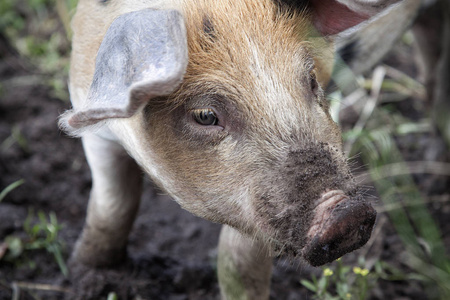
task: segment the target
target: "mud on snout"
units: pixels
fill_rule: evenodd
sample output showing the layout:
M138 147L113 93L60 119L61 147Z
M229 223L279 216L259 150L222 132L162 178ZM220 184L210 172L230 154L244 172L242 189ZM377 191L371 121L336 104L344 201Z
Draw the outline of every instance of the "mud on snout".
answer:
M301 257L314 266L319 266L331 262L347 253L357 249L364 245L369 240L376 218L376 212L372 207L362 196L362 192L356 185L341 151L323 143L311 147L307 147L297 150L291 150L283 161L272 165L272 170L267 172L263 180L266 184L257 198L255 206L258 226L266 237L268 237L277 253L287 254L292 257Z
M314 208L314 216L307 234L306 244L301 253L302 257L314 266L319 266L331 262L347 253L362 247L369 240L376 217L376 213L370 204L364 201L359 195L353 198L349 197L341 190L333 190L324 194L320 200L321 203Z

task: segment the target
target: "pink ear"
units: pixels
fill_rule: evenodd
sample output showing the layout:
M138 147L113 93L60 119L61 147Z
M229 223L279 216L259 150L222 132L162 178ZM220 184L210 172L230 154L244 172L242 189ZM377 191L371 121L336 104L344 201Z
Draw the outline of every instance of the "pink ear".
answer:
M335 0L312 0L311 5L313 9L313 22L318 31L325 36L339 33L351 27L355 26L371 17L371 15L353 11L343 4L342 4Z

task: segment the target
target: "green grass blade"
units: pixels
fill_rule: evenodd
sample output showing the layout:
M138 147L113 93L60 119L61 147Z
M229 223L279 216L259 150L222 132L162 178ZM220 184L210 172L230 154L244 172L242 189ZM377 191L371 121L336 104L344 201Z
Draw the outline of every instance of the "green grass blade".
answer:
M12 183L2 190L0 194L0 203L7 195L7 194L21 185L26 181L22 179L21 179Z

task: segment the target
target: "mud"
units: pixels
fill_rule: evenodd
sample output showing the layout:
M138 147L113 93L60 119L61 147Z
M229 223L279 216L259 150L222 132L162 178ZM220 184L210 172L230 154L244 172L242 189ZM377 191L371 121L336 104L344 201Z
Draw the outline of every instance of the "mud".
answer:
M286 160L278 163L279 168L268 173L265 178L268 185L260 184L266 187L256 204L259 225L274 238L275 250L293 257L304 256L312 265L317 266L330 262L346 253L361 247L369 238L374 224L376 213L371 206L362 196L361 189L357 187L347 165L341 150L325 143L314 144L313 142L302 141L299 149L291 150L287 155ZM322 216L323 212L317 210L318 203L324 193L334 190L341 190L349 199L345 204L321 209L332 211L329 219ZM328 224L322 224L321 229L325 234L318 234L313 237L308 237L308 233L313 225L313 220L328 220ZM346 234L350 234L355 237L347 241L343 241L341 232L332 234L334 228L339 226L345 227ZM352 214L366 210L368 213L360 214L355 218Z
M369 240L376 218L376 213L370 204L361 199L355 198L350 199L348 198L330 208L329 216L322 219L323 224L316 235L312 237L307 246L302 252L303 257L313 266L319 266L326 263L330 263L346 254L363 246Z
M63 291L35 289L20 289L19 300L40 299L106 299L108 292L115 292L123 299L185 299L200 300L217 299L219 295L215 267L216 249L220 226L195 217L180 208L176 203L153 187L150 182L146 180L139 214L131 234L127 262L112 269L84 270L74 270L68 279L62 275L52 255L43 250L31 251L14 263L0 260L0 300L12 299L13 292L12 283L41 284L68 289ZM91 182L91 178L82 150L80 141L66 136L57 129L56 118L70 105L54 97L39 73L21 58L0 52L0 173L0 189L17 180L24 179L25 183L7 196L0 204L0 244L8 236L26 237L22 224L30 209L47 213L54 211L62 228L58 238L65 243L64 258L68 260L76 239L82 229ZM271 299L311 299L312 295L298 281L320 273L321 269L309 267L305 264L293 263L282 257L276 261L272 279ZM429 174L421 174L413 177L430 204L428 206L440 228L447 251L450 247L450 182L448 177ZM356 263L358 253L364 253L368 259L380 259L408 273L409 269L400 261L405 249L389 221L379 221L380 231L369 243L369 247L345 256L345 263ZM406 135L398 138L398 145L407 160L427 160L445 162L450 161L449 152L438 135L426 133ZM371 299L427 299L423 286L416 281L381 281L378 287L372 290ZM410 99L395 106L406 115L424 115L423 111L414 108L420 106L420 100ZM405 52L404 56L393 58L394 64L403 64L407 66L411 63L411 53ZM14 142L8 146L4 143L12 134L13 128L16 135L24 137L25 143ZM368 197L375 192L369 190Z

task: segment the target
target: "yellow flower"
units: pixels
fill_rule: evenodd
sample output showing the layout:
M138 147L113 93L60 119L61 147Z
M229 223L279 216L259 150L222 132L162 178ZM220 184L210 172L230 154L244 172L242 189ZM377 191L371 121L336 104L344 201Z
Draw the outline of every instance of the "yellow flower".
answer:
M329 277L329 276L333 275L333 271L331 269L327 268L325 270L324 268L323 274L325 277Z
M353 270L354 273L362 276L367 276L369 272L369 270L365 268L363 269L359 267L354 267Z
M351 299L351 294L349 293L346 294L346 299Z

